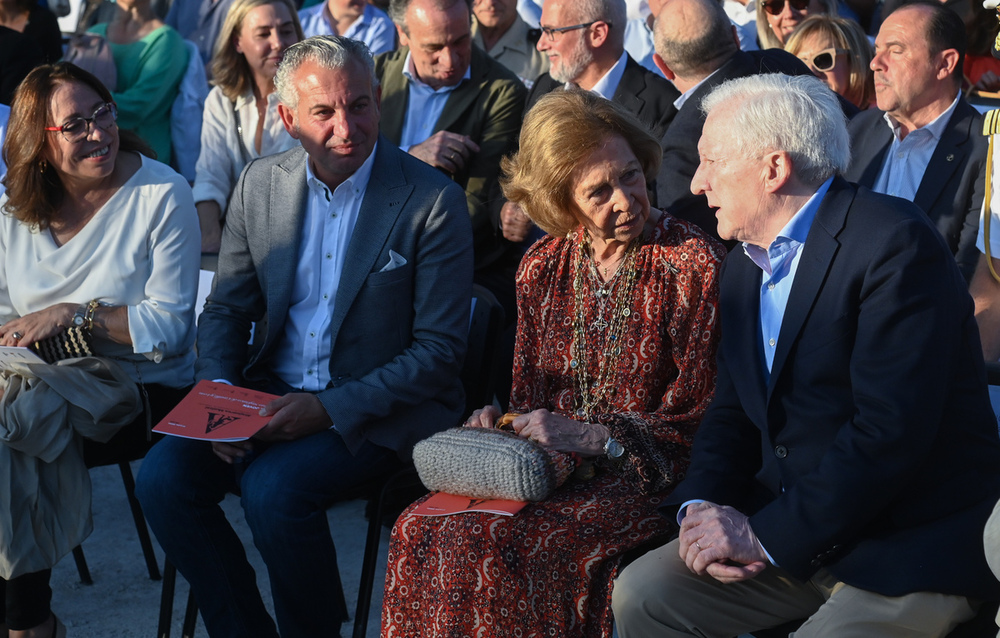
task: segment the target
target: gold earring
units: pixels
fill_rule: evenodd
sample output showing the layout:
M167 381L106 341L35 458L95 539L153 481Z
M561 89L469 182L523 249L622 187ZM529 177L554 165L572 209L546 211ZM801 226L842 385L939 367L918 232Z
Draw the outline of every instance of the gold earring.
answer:
M38 165L40 173L44 173L48 167L48 165L47 161L43 159L39 161Z

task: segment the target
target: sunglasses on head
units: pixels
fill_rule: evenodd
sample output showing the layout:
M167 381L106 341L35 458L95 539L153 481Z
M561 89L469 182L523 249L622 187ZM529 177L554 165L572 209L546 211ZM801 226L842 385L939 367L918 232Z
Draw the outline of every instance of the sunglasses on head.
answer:
M824 72L832 70L836 66L837 54L846 54L849 50L837 48L828 48L815 53L811 58L799 56L802 61L816 70Z
M762 3L765 11L769 14L775 16L780 14L784 8L786 0L767 0ZM800 12L805 10L810 5L810 0L787 0L792 8Z

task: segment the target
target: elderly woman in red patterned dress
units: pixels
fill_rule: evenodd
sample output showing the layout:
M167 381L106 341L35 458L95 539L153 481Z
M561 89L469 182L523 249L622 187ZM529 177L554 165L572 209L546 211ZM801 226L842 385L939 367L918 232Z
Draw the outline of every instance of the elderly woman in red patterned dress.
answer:
M718 270L725 250L693 225L650 207L645 182L657 173L662 152L656 140L620 107L589 92L559 91L544 97L529 113L522 128L519 154L505 163L505 194L549 234L527 251L517 275L518 323L511 402L514 431L548 448L595 459L598 474L588 481L569 481L544 502L530 503L513 517L471 512L449 517L421 517L405 512L393 528L382 618L383 637L479 636L612 636L610 593L624 553L639 546L666 541L671 524L656 513L659 502L685 474L692 437L714 392ZM493 427L500 413L489 405L473 414L466 426Z

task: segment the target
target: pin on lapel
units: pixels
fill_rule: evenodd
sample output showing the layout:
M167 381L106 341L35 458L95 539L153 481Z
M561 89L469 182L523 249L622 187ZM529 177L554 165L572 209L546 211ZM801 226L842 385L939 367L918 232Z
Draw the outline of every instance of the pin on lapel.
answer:
M952 154L950 154L946 156L946 161L950 162L953 161L955 156Z

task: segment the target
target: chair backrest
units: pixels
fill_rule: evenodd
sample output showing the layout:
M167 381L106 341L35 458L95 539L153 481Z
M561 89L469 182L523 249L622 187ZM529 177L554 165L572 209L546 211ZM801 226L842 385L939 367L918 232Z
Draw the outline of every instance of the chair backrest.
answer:
M204 104L209 92L209 87L205 70L197 46L189 40L184 39L184 43L188 53L188 65L178 89L178 94L171 108L171 143L173 151L173 166L189 183L195 180L195 168L200 152L200 142Z
M495 390L496 376L494 368L494 357L504 324L504 310L494 295L487 289L479 285L474 285L467 353L461 374L461 380L466 396L466 417L474 410L492 402Z

